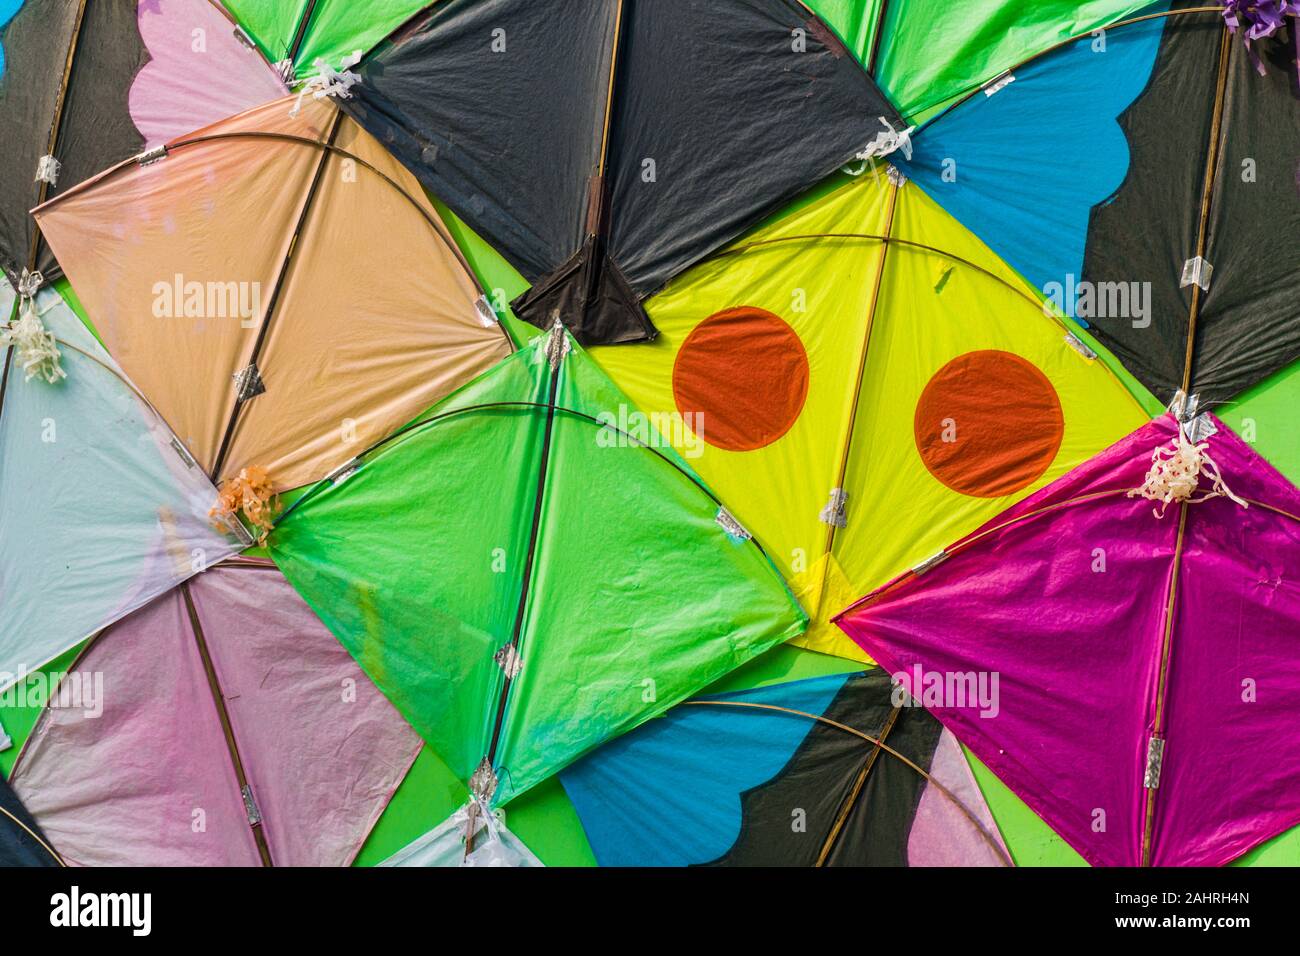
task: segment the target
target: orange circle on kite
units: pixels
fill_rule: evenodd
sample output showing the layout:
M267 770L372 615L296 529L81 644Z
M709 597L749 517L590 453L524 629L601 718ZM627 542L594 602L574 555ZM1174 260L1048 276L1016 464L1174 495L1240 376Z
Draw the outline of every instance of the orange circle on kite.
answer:
M928 382L917 404L914 419L915 442L922 461L933 476L951 490L974 497L990 498L1011 494L1030 485L1043 474L1055 458L1063 436L1063 417L1059 399L1049 379L1033 364L1019 356L998 349L969 352L946 363Z
M730 451L752 451L775 442L791 428L803 409L809 385L809 367L806 352L796 332L778 316L761 308L743 306L719 311L700 322L682 344L674 364L672 383L675 402L687 425L709 444Z

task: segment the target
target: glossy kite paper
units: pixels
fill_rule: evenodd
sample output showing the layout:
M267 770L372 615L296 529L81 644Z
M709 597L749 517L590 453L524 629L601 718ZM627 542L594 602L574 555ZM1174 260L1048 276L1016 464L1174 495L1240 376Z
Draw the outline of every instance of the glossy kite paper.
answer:
M267 543L275 561L349 651L485 809L505 804L595 746L653 717L770 647L801 633L807 621L760 547L672 451L640 442L616 426L627 400L558 326L366 454L349 470L313 489L282 517Z
M546 329L555 308L583 345L651 340L657 332L640 304L674 275L861 152L883 153L898 147L903 121L840 41L806 6L793 0L554 0L453 0L437 4L377 48L356 70L360 80L340 105L393 152L432 192L502 254L534 286L512 304L516 315Z
M1300 713L1295 622L1300 612L1300 492L1213 417L1206 414L1185 426L1223 478L1218 487L1203 472L1191 501L1158 505L1133 491L1145 486L1154 451L1170 452L1180 432L1172 414L1152 422L942 552L924 572L911 572L859 602L837 619L846 632L887 669L1084 858L1095 865L1222 865L1300 821L1300 751L1293 729Z
M741 866L1005 866L1011 863L960 748L950 733L920 707L896 707L889 675L878 668L860 674L827 676L695 699L593 753L561 775L601 866L680 866L698 864Z
M100 634L85 650L54 691L15 766L11 780L67 861L78 866L167 866L348 865L420 750L420 741L269 561L241 558L209 570Z

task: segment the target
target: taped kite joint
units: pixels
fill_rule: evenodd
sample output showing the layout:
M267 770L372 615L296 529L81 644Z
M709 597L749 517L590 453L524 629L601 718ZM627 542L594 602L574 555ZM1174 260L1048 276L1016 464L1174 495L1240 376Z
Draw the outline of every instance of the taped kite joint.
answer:
M256 51L256 45L252 39L241 26L235 26L232 32L237 41L246 48L252 51ZM276 64L277 69L280 64Z
M820 512L819 519L822 523L832 527L845 528L847 524L846 512L847 494L843 489L838 487L831 489L829 502Z
M741 542L752 539L751 533L730 514L725 507L719 507L715 520L719 525L733 541Z
M1065 343L1086 359L1092 361L1097 359L1097 353L1072 332L1067 332L1065 336Z
M195 459L179 438L173 436L170 441L170 446L185 465L187 469L193 469L197 464Z
M493 660L502 670L507 680L513 680L522 670L523 662L515 644L511 642L504 645L495 653Z
M341 484L357 473L361 466L361 459L358 457L345 462L327 477L333 487Z
M1153 734L1149 739L1148 743L1144 776L1144 788L1150 790L1158 789L1160 781L1165 741L1162 737Z
M139 167L145 167L162 161L167 158L168 153L166 144L162 144L138 154L134 159Z
M61 163L52 155L45 155L39 159L35 177L35 182L44 182L52 186L57 185L57 179L61 169Z
M991 97L1005 88L1015 81L1016 78L1010 70L989 81L980 88L986 97Z
M1185 261L1182 270L1180 282L1180 288L1196 285L1204 291L1208 291L1213 270L1213 265L1199 255Z
M475 801L485 806L489 805L498 784L498 779L489 759L485 756L468 781L468 787Z
M1181 422L1191 421L1196 415L1199 403L1199 394L1188 395L1180 388L1174 395L1166 409Z
M240 520L233 515L216 516L223 527L239 540L244 547L250 547L258 542Z
M942 549L911 568L912 573L917 576L923 575L949 558L950 554Z
M232 378L235 383L237 401L242 403L265 392L266 388L257 365L254 361L234 374Z
M246 784L242 787L241 792L248 822L252 826L259 825L262 821L262 817L258 806L254 797L251 785Z
M886 177L889 183L896 187L901 187L907 183L908 179L904 173L892 164L887 164Z
M551 315L553 322L549 330L545 345L545 353L551 369L555 371L571 350L571 345L559 315L559 309L552 311Z
M490 328L498 324L499 320L495 312L490 303L485 296L479 296L475 303L476 312L481 322L485 328Z

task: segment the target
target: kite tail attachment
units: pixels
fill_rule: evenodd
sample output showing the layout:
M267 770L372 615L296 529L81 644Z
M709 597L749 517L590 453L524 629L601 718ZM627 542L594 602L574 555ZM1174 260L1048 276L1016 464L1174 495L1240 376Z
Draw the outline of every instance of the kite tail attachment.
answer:
M875 158L882 158L900 150L906 160L910 160L912 155L911 136L915 129L914 125L898 131L885 117L877 117L883 128L853 159L860 161L860 165L855 169L850 163L841 167L842 171L851 176L861 176L867 169Z
M1217 497L1227 497L1244 508L1249 505L1228 488L1217 465L1208 452L1209 441L1193 442L1188 436L1186 425L1180 419L1178 436L1167 446L1157 446L1152 455L1152 462L1142 487L1128 491L1128 497L1140 496L1159 504L1152 510L1157 518L1162 518L1170 502L1197 503ZM1210 486L1208 490L1196 498L1202 474L1209 479Z
M0 328L0 345L14 348L25 373L25 381L40 376L50 385L67 377L60 363L61 356L55 336L46 329L37 311L35 297L44 280L41 272L24 270L18 282L19 312L17 320Z
M299 113L305 98L309 96L313 99L322 99L328 96L336 96L343 99L350 98L352 86L361 82L361 77L349 69L360 62L362 55L360 50L355 50L341 61L339 70L335 70L323 58L317 58L314 62L316 74L305 81L299 92L289 115L295 118Z
M34 182L43 182L51 186L56 186L58 177L61 170L61 163L52 155L44 155L39 159Z
M1291 17L1290 31L1298 79L1300 79L1300 30L1300 0L1219 0L1223 7L1222 16L1229 31L1234 34L1242 30L1242 38L1250 61L1260 75L1264 75L1266 71L1260 56L1253 46L1253 41L1273 37L1283 25L1287 17Z
M240 514L249 522L257 536L257 544L263 544L274 524L274 516L280 505L272 483L265 469L255 466L250 466L243 469L235 476L224 481L219 488L217 502L209 512L209 517L214 519L214 527L224 531L231 520L237 522Z

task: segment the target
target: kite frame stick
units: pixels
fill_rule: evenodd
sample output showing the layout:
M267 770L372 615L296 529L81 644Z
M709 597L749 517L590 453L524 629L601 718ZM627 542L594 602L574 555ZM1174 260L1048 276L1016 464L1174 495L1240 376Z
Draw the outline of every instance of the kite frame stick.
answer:
M252 792L217 675L203 632L201 623L190 592L189 579L179 585L185 604L192 633L199 651L213 702L220 721L242 799L245 792ZM248 822L253 835L264 867L274 866L265 833L264 822L260 816L256 823Z
M297 26L286 56L292 66L296 66L296 62L317 4L317 0L308 0L307 4Z
M881 747L878 745L873 747L855 780L854 784L841 807L825 840L814 866L823 867L837 842L843 827L858 800L864 786L881 752ZM901 708L893 707L880 735L881 744L886 740L896 724Z
M78 7L57 95L47 143L46 155L53 156L57 148L64 112L71 74L83 27L88 0L79 0ZM41 242L41 232L38 225L33 231L28 260L28 270L35 270ZM49 183L41 178L37 193L36 207L42 205L47 199Z
M1206 250L1209 215L1222 134L1228 72L1232 48L1231 34L1225 22L1221 28L1214 103L1206 157L1195 255L1202 258ZM1151 737L1162 737L1163 723L1174 634L1174 610L1176 606L1187 523L1190 511L1186 502L1181 502L1178 529L1172 561L1172 569L1167 600L1164 611L1163 631L1154 697L1155 704ZM1197 322L1200 309L1202 288L1198 282L1192 285L1182 385L1183 394L1187 394L1192 378ZM1147 788L1143 805L1143 820L1140 865L1151 866L1158 788Z
M289 245L277 272L264 317L260 323L248 364L256 367L259 359L271 324L276 315L285 280L294 261L303 229L313 208L330 154L326 151L322 151L289 241ZM242 400L236 394L209 477L213 482L217 482L242 412L251 398ZM341 125L342 111L336 111L331 121L326 146L334 146Z
M1172 571L1163 615L1161 644L1155 691L1155 710L1150 738L1162 735L1164 708L1173 637L1174 610L1177 598L1189 508L1186 502L1179 502L1179 520L1172 561ZM1146 791L1143 806L1142 837L1140 851L1140 866L1149 866L1150 862L1158 788L1144 787Z
M879 739L847 725L821 715L782 706L755 702L696 699L681 702L683 706L714 706L748 708L774 711L802 717L821 723L860 738L899 760L932 784L965 815L999 856L1010 866L1015 865L1009 854L992 836L974 814L950 790L912 760Z
M875 27L875 31L872 41L872 46L867 61L863 66L868 75L875 80L879 54L882 45L888 0L880 0Z
M1205 171L1202 192L1195 254L1197 258L1202 258L1207 250L1208 238L1208 224L1221 144L1228 72L1232 46L1230 32L1225 24L1222 28L1212 121L1207 150ZM1189 310L1187 338L1182 389L1186 395L1190 387L1194 357L1196 332L1202 296L1202 289L1200 283L1193 283Z
M847 428L838 466L834 488L843 489L846 481L857 417L860 395L870 355L870 347L886 264L890 249L892 230L901 186L891 182L880 258L877 265L873 286L871 304L867 314L853 389L850 393ZM826 599L829 586L837 527L832 521L827 528L824 549L827 565L822 574L816 609L819 615Z
M561 373L565 366L562 358L550 368L546 414L526 559L521 578L520 594L511 635L505 647L519 649L539 543L539 534L552 448L557 396ZM508 669L503 668L503 681L499 691L498 703L488 749L484 759L490 767L494 764L504 724L504 719L513 678ZM477 829L474 825L474 812L471 808L469 827L466 838L466 857L472 850L472 843ZM556 329L550 335L564 335Z

